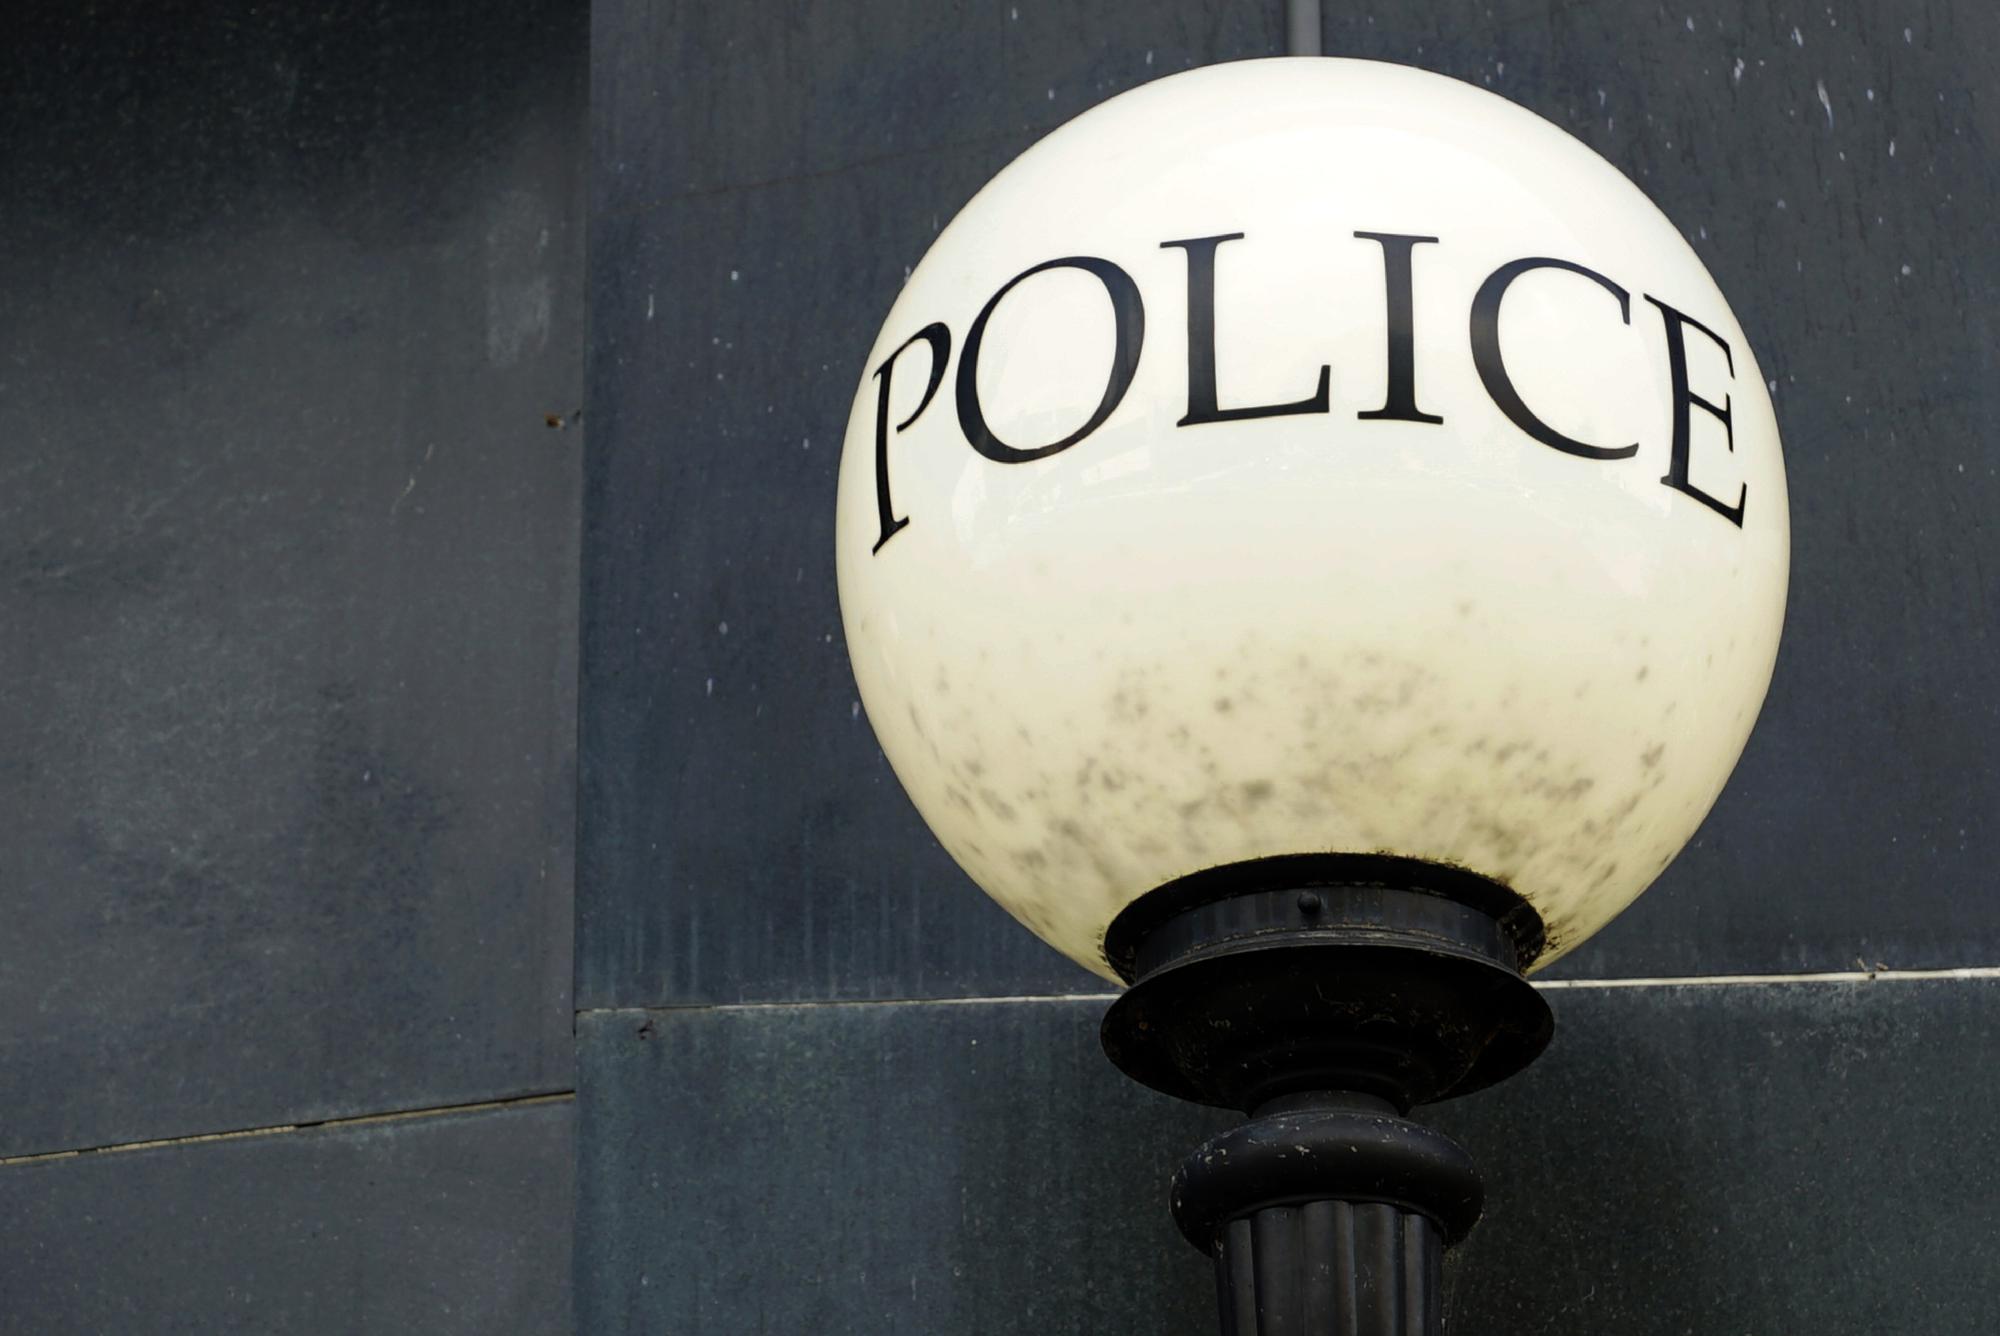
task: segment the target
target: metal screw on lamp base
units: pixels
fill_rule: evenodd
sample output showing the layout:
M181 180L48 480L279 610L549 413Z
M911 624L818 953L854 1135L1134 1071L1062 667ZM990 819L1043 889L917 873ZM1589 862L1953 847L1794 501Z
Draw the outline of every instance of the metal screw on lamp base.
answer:
M1172 1208L1184 1235L1215 1260L1223 1336L1289 1336L1341 1330L1363 1336L1433 1336L1442 1330L1442 1257L1478 1220L1483 1197L1476 1166L1455 1141L1404 1116L1411 1107L1483 1088L1525 1067L1549 1042L1553 1017L1522 973L1544 946L1540 916L1508 888L1464 870L1389 856L1303 855L1230 865L1168 883L1131 904L1106 931L1106 956L1132 985L1107 1012L1101 1032L1106 1052L1127 1075L1169 1095L1246 1112L1252 1119L1198 1148L1174 1178Z

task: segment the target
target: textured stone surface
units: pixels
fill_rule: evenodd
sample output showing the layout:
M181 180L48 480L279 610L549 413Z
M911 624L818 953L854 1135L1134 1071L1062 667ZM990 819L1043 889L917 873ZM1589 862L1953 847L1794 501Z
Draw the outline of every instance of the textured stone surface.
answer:
M1622 1336L1684 1336L1684 1332L1884 1332L1910 1329L1967 1336L1990 1329L1991 1278L2000 1272L2000 1214L1985 1167L2000 1153L2000 1129L1983 1112L1997 1098L1988 1037L2000 1019L2000 980L1629 988L1556 992L1557 1038L1544 1059L1507 1085L1434 1110L1434 1122L1469 1147L1487 1170L1488 1213L1455 1262L1449 1305L1462 1330L1496 1334L1618 1332Z
M571 1330L569 1292L572 1110L567 1103L546 1103L0 1166L0 1331L28 1336L83 1336L87 1333L303 1334L415 1332L472 1336L544 1336Z
M570 5L209 9L173 17L34 3L11 17L0 118L6 243L0 254L0 876L10 913L0 949L0 1155L459 1102L568 1086L578 429L545 425L581 404L585 17Z
M1123 1080L1097 1052L1098 1001L791 1006L596 1013L582 1027L577 1320L592 1336L657 1331L963 1332L1095 1336L1213 1332L1211 1273L1169 1222L1164 1185L1178 1160L1230 1116L1173 1103ZM1538 1064L1503 1086L1424 1114L1469 1147L1488 1177L1488 1215L1447 1265L1448 1304L1456 1330L1514 1336L1563 1331L1675 1336L1691 1331L1875 1332L1907 1329L1967 1336L1990 1330L1990 1278L2000 1266L2000 1211L1979 1168L2000 1153L2000 1132L1969 1112L2000 1095L1984 1051L2000 1015L2000 983L1991 980L1556 990L1557 1041Z

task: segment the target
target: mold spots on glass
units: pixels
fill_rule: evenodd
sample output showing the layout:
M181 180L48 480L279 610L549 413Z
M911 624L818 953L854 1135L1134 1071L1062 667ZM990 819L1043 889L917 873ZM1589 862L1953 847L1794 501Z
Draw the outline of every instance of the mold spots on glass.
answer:
M982 786L978 791L978 796L981 802L993 815L1006 822L1014 822L1019 818L1015 808L990 787Z

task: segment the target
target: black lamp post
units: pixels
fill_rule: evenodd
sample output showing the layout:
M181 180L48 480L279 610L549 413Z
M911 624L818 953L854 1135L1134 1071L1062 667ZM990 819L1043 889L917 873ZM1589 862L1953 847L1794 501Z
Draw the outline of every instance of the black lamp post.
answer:
M1317 58L1206 67L1115 98L1048 136L979 192L912 272L869 357L846 435L836 530L843 615L861 696L887 755L932 830L977 883L1052 947L1129 988L1104 1018L1105 1049L1137 1081L1251 1118L1197 1150L1174 1180L1173 1212L1190 1241L1215 1258L1226 1333L1436 1332L1442 1252L1479 1218L1480 1181L1466 1153L1407 1113L1508 1077L1548 1043L1551 1015L1525 976L1586 939L1646 888L1694 832L1734 766L1767 688L1782 618L1789 551L1783 466L1766 384L1721 294L1675 228L1617 171L1550 124L1469 85L1394 66Z
M1166 1094L1249 1113L1252 1120L1198 1147L1174 1178L1173 1212L1188 1241L1215 1259L1224 1336L1253 1333L1405 1333L1440 1329L1442 1253L1478 1220L1483 1196L1476 1166L1455 1141L1406 1117L1411 1107L1480 1089L1515 1072L1538 1056L1552 1032L1549 1008L1520 972L1544 944L1534 909L1505 887L1460 869L1392 857L1323 855L1279 857L1210 870L1173 882L1132 903L1112 924L1106 951L1132 985L1108 1011L1102 1030L1106 1052L1126 1074Z

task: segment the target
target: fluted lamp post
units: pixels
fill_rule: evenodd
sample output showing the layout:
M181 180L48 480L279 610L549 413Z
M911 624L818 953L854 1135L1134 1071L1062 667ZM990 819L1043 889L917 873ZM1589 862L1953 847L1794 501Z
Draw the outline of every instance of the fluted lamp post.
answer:
M1103 1044L1120 1069L1157 1090L1250 1115L1189 1157L1171 1188L1179 1227L1215 1264L1226 1334L1437 1332L1442 1254L1480 1215L1480 1180L1466 1152L1407 1112L1506 1078L1544 1048L1552 1018L1526 977L1584 941L1648 887L1704 819L1744 746L1772 673L1788 578L1787 500L1773 407L1747 340L1693 248L1631 182L1573 138L1499 96L1392 64L1281 58L1199 68L1116 97L1049 134L977 193L912 271L869 355L848 425L838 487L837 562L844 623L860 694L886 755L933 832L972 878L1043 941L1128 990L1108 1009Z

